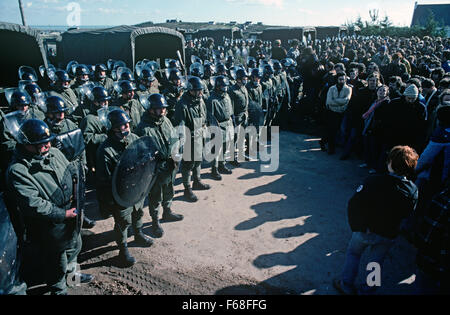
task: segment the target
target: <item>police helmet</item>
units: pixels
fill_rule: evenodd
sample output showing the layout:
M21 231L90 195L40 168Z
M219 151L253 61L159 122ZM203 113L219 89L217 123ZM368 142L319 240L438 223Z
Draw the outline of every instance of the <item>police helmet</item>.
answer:
M125 80L119 82L120 94L123 94L131 92L136 90L136 89L135 85L132 82Z
M156 93L154 94L153 94L148 97L149 107L148 109L152 109L167 108L168 106L167 102L164 96L160 94Z
M120 109L116 109L108 113L108 119L110 123L111 129L117 128L130 122L132 121L126 112Z
M65 112L69 111L69 108L61 97L57 96L51 96L46 99L47 113L53 113L51 114Z
M50 142L54 139L54 136L52 135L48 126L45 122L37 119L29 119L24 122L21 126L19 131L18 142L24 145L36 145L45 143Z
M107 90L104 88L100 86L97 86L92 89L93 102L101 102L110 100L111 98L108 94Z
M195 91L202 90L206 87L204 87L204 83L202 81L199 77L194 76L188 79L187 89L190 91Z
M10 106L13 108L16 108L22 106L26 106L30 105L32 101L31 98L28 93L24 91L16 90L11 96L10 102Z

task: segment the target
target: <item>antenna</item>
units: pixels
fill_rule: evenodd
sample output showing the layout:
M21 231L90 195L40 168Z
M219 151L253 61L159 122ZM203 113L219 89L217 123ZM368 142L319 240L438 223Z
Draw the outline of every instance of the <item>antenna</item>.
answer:
M18 0L19 4L19 7L21 15L23 26L27 26L26 23L24 12L22 1L23 0Z

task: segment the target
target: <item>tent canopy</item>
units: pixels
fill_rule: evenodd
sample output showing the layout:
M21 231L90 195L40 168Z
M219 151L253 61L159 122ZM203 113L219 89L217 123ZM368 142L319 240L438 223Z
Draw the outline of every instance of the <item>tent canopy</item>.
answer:
M347 34L348 30L349 29L345 26L319 26L321 27L316 27L317 35L317 39L322 40L327 38L328 36L329 38L336 37L344 36Z
M42 38L38 31L17 24L5 23L0 23L0 41L4 43L1 49L1 54L0 65L2 70L0 73L0 87L10 87L17 86L18 82L18 68L23 65L29 66L35 69L37 74L39 70L39 66L43 65L47 66L46 54Z
M66 65L70 60L75 60L81 63L89 64L106 63L107 59L122 60L131 68L138 60L146 58L154 60L168 58L176 58L176 51L179 50L184 59L184 38L182 34L174 30L160 27L153 27L141 28L133 26L120 26L106 29L84 30L74 30L68 31L62 34L62 38L58 45L58 60L61 65Z
M303 41L303 35L307 37L310 33L312 40L315 40L315 28L311 27L274 27L272 28L268 28L264 30L260 36L259 36L261 40L270 41L272 42L278 39L281 40L283 46L287 47L289 45L289 41L293 39L298 39L296 40Z

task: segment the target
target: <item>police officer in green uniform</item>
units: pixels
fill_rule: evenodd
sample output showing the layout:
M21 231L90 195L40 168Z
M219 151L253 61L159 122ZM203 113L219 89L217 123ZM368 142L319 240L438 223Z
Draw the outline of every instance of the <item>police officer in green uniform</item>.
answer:
M77 274L81 283L88 283L94 278L90 275L76 273L77 257L81 249L81 238L76 226L77 209L73 208L73 173L71 165L59 150L51 147L52 136L48 127L42 120L30 119L21 125L18 139L19 143L15 151L13 160L7 172L8 194L13 197L22 216L25 227L25 269L30 268L35 270L35 274L43 274L48 288L52 294L67 294L66 278L70 273Z
M138 78L139 81L137 93L139 97L145 94L151 95L152 94L160 93L159 88L159 83L155 76L153 71L149 69L144 69L138 74L140 74Z
M255 68L250 71L250 82L246 86L248 92L249 98L248 115L249 113L248 124L250 126L255 126L258 135L260 131L260 127L264 124L263 99L263 91L261 86L260 81L262 77L262 73L260 69ZM247 157L249 154L250 144L252 143L254 149L256 144L256 139L253 137L247 137Z
M222 146L219 150L215 152L216 156L213 161L212 166L212 177L216 180L221 180L222 178L220 174L232 174L232 171L226 167L224 160L220 161L219 157L222 152L225 157L225 155L232 139L227 139L233 127L233 106L230 98L227 92L228 92L229 83L227 78L223 76L218 76L215 80L214 89L211 93L211 95L206 104L208 123L211 126L218 126L222 132Z
M88 170L94 175L96 170L95 164L96 162L96 154L98 147L107 139L107 133L106 126L100 120L98 114L98 110L107 107L111 98L103 87L95 87L92 91L93 100L91 105L92 109L88 115L80 122L80 129L82 130L86 148L86 154Z
M73 110L74 108L77 113L82 109L78 109L79 105L78 99L76 94L70 87L70 78L66 71L62 70L57 70L53 77L55 84L53 85L53 89L49 94L53 96L58 96L62 98L65 102L67 106L71 107ZM69 118L78 125L84 117L80 114L70 113Z
M131 131L135 133L135 129L139 123L144 112L144 108L138 100L134 98L136 89L135 84L127 80L123 80L118 82L118 91L119 97L112 102L112 106L119 107L127 113L131 120L130 125Z
M245 142L240 139L247 126L248 118L248 111L249 97L248 92L246 86L248 82L248 75L245 69L238 69L235 73L236 84L232 86L229 92L230 98L233 106L234 118L234 122L236 130L236 134L235 138L236 144L236 148L241 152L243 152L245 148ZM241 166L240 165L236 156L232 164L237 167Z
M272 120L272 116L276 106L275 98L276 96L276 85L274 84L273 77L274 72L271 65L265 65L263 68L263 76L260 83L262 87L262 90L268 97L263 99L263 110L266 110L264 122L264 126L270 126Z
M193 76L200 78L202 80L205 87L203 90L202 94L203 96L203 100L206 102L210 95L210 93L208 87L211 75L211 69L209 64L208 67L208 75L206 78L204 77L205 73L205 67L199 62L194 62L190 67L190 75Z
M79 128L76 124L69 119L64 116L69 110L65 103L63 99L57 96L51 96L46 99L46 105L47 109L45 121L48 126L53 134L58 135L72 131Z
M75 80L71 86L72 90L74 91L77 96L78 100L79 103L83 103L84 99L83 100L84 96L81 90L81 87L89 82L90 78L90 72L89 68L85 65L77 65L75 69Z
M32 118L40 119L41 120L45 119L45 115L40 106L39 108L38 102L43 101L40 99L38 99L38 96L42 96L42 89L34 82L29 82L23 86L23 90L24 90L29 94L31 98L31 102L29 106L30 113Z
M190 132L184 135L187 143L191 153L188 159L183 159L181 165L181 170L184 188L185 188L184 195L187 200L191 202L195 202L199 200L192 190L209 190L210 186L201 182L201 169L203 149L204 134L205 130L207 117L206 106L202 96L203 91L205 87L202 81L199 77L191 77L188 81L187 86L188 92L184 93L180 101L177 105L174 118L174 125L178 126L182 126ZM191 171L194 178L192 189L191 186Z
M162 93L167 102L168 106L167 111L167 117L172 123L175 112L176 106L178 102L181 98L183 94L183 90L181 78L181 72L177 69L172 69L166 72L168 72L167 78L169 82L168 86Z
M46 99L46 105L47 109L46 116L47 116L44 121L49 127L52 134L56 135L60 135L78 129L78 126L69 119L65 118L65 115L69 109L66 105L63 99L57 96L51 96ZM97 223L93 220L89 219L85 214L83 217L83 227L89 229L93 228ZM86 163L86 157L84 152L81 158L83 165L87 164Z
M22 120L33 119L45 119L41 112L36 110L30 106L32 102L30 95L26 92L22 90L16 89L11 95L9 102L9 106L12 112L17 111L19 112ZM3 119L0 125L0 149L1 169L5 171L10 161L16 146L16 140L6 126L5 122Z
M102 86L106 89L109 95L113 94L114 88L114 82L111 78L107 77L107 69L105 65L103 64L98 64L96 65L95 66L94 73L93 82Z
M108 115L109 127L107 140L101 144L97 152L97 157L96 185L99 207L112 213L114 218L115 223L114 227L115 239L119 248L119 259L120 263L126 266L132 266L136 261L129 253L127 245L128 231L129 227L133 226L135 240L140 246L148 247L152 245L153 241L143 233L142 229L143 223L142 223L144 199L132 207L125 209L116 203L112 194L112 179L114 171L123 153L127 147L140 137L130 132L130 117L122 110L119 109L111 111Z
M174 159L174 154L178 154L178 148L179 140L176 134L175 129L169 119L166 117L168 105L164 97L160 94L153 94L148 97L148 109L143 115L142 120L137 129L138 136L149 136L154 140L159 152L158 156L157 177L149 195L149 209L152 220L152 229L155 237L162 237L163 231L159 220L158 209L161 202L163 210L162 220L169 222L178 221L183 220L183 216L172 212L171 207L174 195L173 181L177 170L177 163Z

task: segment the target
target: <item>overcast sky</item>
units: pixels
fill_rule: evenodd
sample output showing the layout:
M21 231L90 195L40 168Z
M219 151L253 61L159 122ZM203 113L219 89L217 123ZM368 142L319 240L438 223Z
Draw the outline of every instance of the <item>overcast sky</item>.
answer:
M379 9L380 17L389 16L395 25L409 26L411 23L415 0L375 0L371 1L351 0L317 0L313 1L309 0L187 0L183 1L177 0L76 0L22 0L28 25L68 25L68 17L73 11L68 11L68 4L75 1L81 9L80 20L80 25L130 25L148 21L159 22L164 22L168 19L175 19L192 22L205 22L213 20L219 22L227 22L232 21L243 22L247 21L260 22L271 25L308 26L340 25L355 19L360 15L365 21L369 19L369 9L374 8ZM0 21L15 23L21 23L18 0L0 0ZM435 0L431 1L423 0L418 4L441 3L449 3L449 0ZM78 20L70 20L72 24Z

